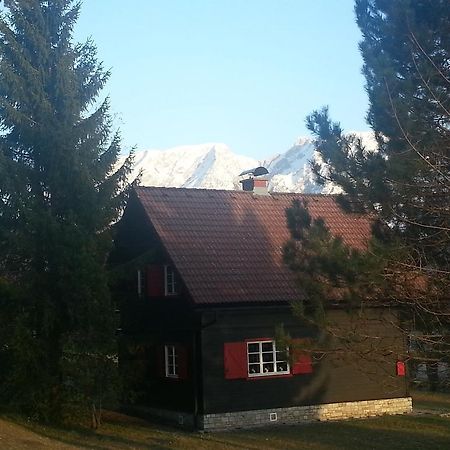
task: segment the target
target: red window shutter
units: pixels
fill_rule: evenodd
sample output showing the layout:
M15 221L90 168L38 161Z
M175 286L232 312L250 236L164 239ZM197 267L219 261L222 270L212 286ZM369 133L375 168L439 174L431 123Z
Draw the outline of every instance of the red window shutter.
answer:
M247 346L245 342L235 342L231 343L224 343L224 361L225 379L238 379L247 378L248 374L247 363Z
M157 265L152 265L147 268L147 295L150 297L159 297L164 296L164 267Z
M181 379L187 379L188 377L188 351L186 347L181 345L176 345L176 350L178 361L178 378Z
M396 366L396 370L397 376L405 376L406 374L406 370L405 363L402 361L397 361Z
M312 373L313 371L311 354L302 350L301 347L306 341L303 339L293 339L292 357L292 367L291 372L293 375L306 374Z
M299 374L306 374L311 373L313 372L311 355L305 353L303 354L298 356L295 361L292 368L292 374L296 375Z

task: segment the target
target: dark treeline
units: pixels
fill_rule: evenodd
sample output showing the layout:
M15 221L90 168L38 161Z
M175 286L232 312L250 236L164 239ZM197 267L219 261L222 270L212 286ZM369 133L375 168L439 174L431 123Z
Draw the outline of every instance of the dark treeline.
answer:
M74 415L92 413L93 425L97 426L102 403L113 399L117 386L114 320L105 265L112 241L110 225L117 218L127 196L127 179L131 165L131 157L120 168L116 168L120 147L120 136L113 132L108 99L99 97L110 75L97 59L95 46L90 40L81 44L73 43L72 33L79 14L80 3L69 0L5 0L0 22L0 346L0 403L40 420L61 421Z

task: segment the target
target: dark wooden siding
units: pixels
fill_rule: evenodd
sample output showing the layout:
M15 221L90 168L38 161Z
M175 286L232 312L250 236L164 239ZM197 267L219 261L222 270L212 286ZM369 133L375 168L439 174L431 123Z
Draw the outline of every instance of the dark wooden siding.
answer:
M252 310L223 310L215 314L215 320L202 330L203 386L203 413L213 413L337 402L364 400L398 397L406 395L406 378L395 376L396 360L403 350L403 338L388 321L379 321L379 315L392 318L386 311L374 310L369 314L374 318L365 327L365 332L384 337L383 341L391 355L384 355L380 358L374 356L379 352L386 352L386 348L375 348L363 358L357 355L359 350L367 351L369 343L363 338L355 352L350 352L340 344L333 345L342 351L333 351L319 359L315 359L313 373L289 377L269 378L259 377L246 380L237 379L227 380L224 376L224 360L223 349L224 343L275 336L275 327L282 324L293 338L314 337L314 331L300 324L299 320L293 317L288 308L275 308L259 307ZM349 316L343 311L331 311L330 316L337 324L349 324Z
M141 255L151 249L156 252L161 251L162 247L160 242L149 221L142 206L135 197L133 193L128 202L122 218L114 227L115 234L114 241L114 248L110 257L110 265L114 267L125 263Z
M125 328L121 337L121 350L120 363L125 384L125 390L128 396L124 401L145 407L156 407L178 411L193 412L195 407L194 382L194 347L196 320L192 312L183 303L176 299L167 299L167 301L147 302L134 309L132 317L135 319ZM186 375L184 379L173 379L164 377L164 360L163 347L167 345L182 345L186 358Z
M170 263L164 248L145 214L139 202L132 196L122 219L116 227L115 246L109 262L112 270L112 286L117 307L120 311L119 362L124 388L123 402L126 406L153 407L178 411L193 412L195 405L193 374L194 369L192 356L197 320L184 285L180 279L180 295L164 297L162 288L160 297L149 296L146 287L142 296L138 296L137 287L137 270L142 270L142 276L146 278L149 265L159 265L163 271L164 264ZM187 366L187 379L170 379L162 376L163 357L161 350L165 344L173 344L182 345L186 352Z

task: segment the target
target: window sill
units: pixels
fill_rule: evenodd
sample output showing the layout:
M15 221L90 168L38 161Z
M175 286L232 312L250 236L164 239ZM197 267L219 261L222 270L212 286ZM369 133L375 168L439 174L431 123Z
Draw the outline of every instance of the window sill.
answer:
M246 380L251 381L256 380L271 379L288 378L293 377L293 373L284 373L280 374L276 374L260 375L248 375L246 379Z
M165 380L178 381L180 380L179 376L177 375L166 375L164 378Z

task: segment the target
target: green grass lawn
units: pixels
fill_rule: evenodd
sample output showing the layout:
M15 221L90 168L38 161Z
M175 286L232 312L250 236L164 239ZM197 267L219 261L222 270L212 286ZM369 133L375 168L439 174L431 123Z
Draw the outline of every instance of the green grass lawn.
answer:
M83 429L73 430L52 428L20 423L15 424L25 433L33 432L40 437L50 438L44 448L57 449L63 448L118 449L254 449L312 449L317 450L340 449L397 449L450 449L450 418L432 414L400 416L385 416L373 419L307 424L292 426L269 427L248 431L239 431L215 433L195 433L185 432L113 413L107 415L104 426L96 432ZM424 393L419 391L415 396L415 403L418 407L439 412L450 412L450 395ZM3 446L0 426L0 448L36 448L38 447ZM26 442L31 442L28 436Z
M429 392L423 391L415 391L413 395L414 403L414 407L417 408L427 409L434 410L441 410L444 412L450 412L450 394L436 393Z

